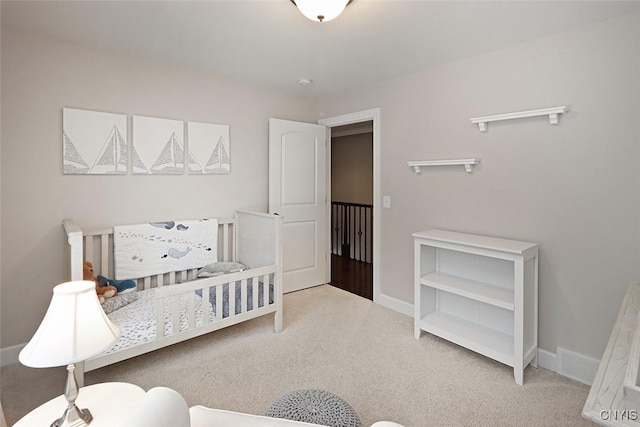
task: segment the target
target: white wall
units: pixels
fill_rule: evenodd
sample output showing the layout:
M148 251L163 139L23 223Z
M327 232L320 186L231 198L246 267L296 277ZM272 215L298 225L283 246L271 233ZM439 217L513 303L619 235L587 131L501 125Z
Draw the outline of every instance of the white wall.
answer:
M236 208L266 210L268 203L268 117L312 122L316 119L314 105L310 101L217 78L210 74L149 62L40 38L3 26L2 31L1 71L2 77L1 121L2 153L1 177L2 233L1 269L2 297L1 306L2 348L26 342L37 327L48 305L52 287L63 280L63 239L61 220L66 217L74 218L83 225L123 224L171 218L194 218L208 216L231 216ZM133 114L182 120L230 124L231 171L229 175L190 176L74 176L62 174L62 107L67 107L127 114L130 118Z
M317 112L326 118L380 106L382 151L381 166L382 194L391 196L392 209L383 209L382 223L381 292L413 304L412 263L412 231L439 228L536 242L540 244L539 338L541 348L554 353L557 346L600 359L626 287L631 280L640 278L640 127L638 123L640 116L640 15L633 15L490 53L320 100ZM560 118L560 124L552 127L545 118L516 120L489 125L489 131L483 134L468 119L478 116L554 106L568 105L571 111ZM482 162L471 175L461 167L427 169L419 176L406 165L407 160L480 157Z
M383 209L381 291L412 304L412 232L435 227L538 242L541 246L540 285L540 347L554 353L557 346L600 359L628 281L640 278L640 164L640 78L640 15L630 16L479 56L321 100L316 108L308 101L216 78L210 74L94 51L2 28L1 161L1 348L27 342L47 308L51 288L63 279L61 218L72 217L89 226L175 217L228 216L234 208L267 209L267 119L271 117L308 121L376 107L381 107L382 151L382 194L392 196L392 209ZM63 107L230 124L232 172L229 176L66 176L62 174L61 124ZM554 127L541 118L491 124L487 133L481 133L469 121L469 117L565 104L572 110ZM458 168L438 168L415 175L405 161L478 156L483 162L470 176Z

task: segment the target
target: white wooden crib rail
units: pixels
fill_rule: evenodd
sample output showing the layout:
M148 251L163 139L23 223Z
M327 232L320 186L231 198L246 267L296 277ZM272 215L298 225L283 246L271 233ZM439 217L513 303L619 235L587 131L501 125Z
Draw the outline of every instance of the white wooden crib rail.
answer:
M83 384L83 373L232 325L270 313L274 313L274 330L279 333L282 329L282 245L281 240L282 218L276 215L241 211L236 211L234 219L219 219L218 248L219 260L240 262L249 266L249 270L210 278L195 280L197 269L174 272L137 279L139 290L155 288L155 304L156 336L154 340L115 352L99 355L78 365L75 372L79 383ZM65 246L65 263L68 269L67 276L70 280L82 280L83 261L93 262L95 275L113 276L113 228L84 230L72 220L64 219L63 226L66 235ZM224 294L223 289L228 284L228 310L223 309ZM211 292L215 293L214 315L210 316L209 304L213 300ZM252 310L247 309L249 298L252 302ZM197 311L204 314L198 319ZM166 325L171 323L170 334ZM260 296L264 304L259 306ZM180 320L186 319L186 327Z
M181 283L170 286L162 286L155 289L155 299L156 336L154 340L115 352L99 355L84 362L83 372L87 372L198 336L202 335L270 313L276 312L280 298L273 291L273 301L270 301L270 285L274 285L276 267L273 265L227 275ZM209 315L210 293L215 293L216 301L213 315ZM228 284L228 312L223 309L223 291ZM236 305L236 284L239 280L240 304ZM259 283L262 283L263 304L259 307ZM249 310L249 289L248 282L252 280L251 293L252 308ZM202 313L201 317L197 316L198 307ZM195 305L198 299L201 306ZM186 318L186 326L182 320ZM197 292L200 298L195 298ZM279 332L277 324L275 330ZM170 324L172 328L166 328Z
M214 330L231 324L244 317L256 317L274 311L275 307L270 307L270 295L269 284L273 285L275 273L275 266L268 266L236 273L232 276L234 280L229 284L229 276L222 276L184 283L176 286L165 286L156 290L156 337L163 337L173 335L166 333L164 314L164 309L167 305L171 306L172 319L170 321L173 331L180 330L180 296L186 295L188 310L187 318L189 322L187 329L197 328L196 322L195 299L196 292L200 292L201 298L201 309L203 314L202 327ZM211 292L215 292L216 302L213 316L207 316ZM228 283L228 316L224 316L223 304L224 300L223 295L224 287ZM239 281L240 303L238 308L236 302L236 285ZM263 306L258 308L260 287L259 283L263 284L262 288ZM249 282L251 280L251 295L252 309L249 309Z

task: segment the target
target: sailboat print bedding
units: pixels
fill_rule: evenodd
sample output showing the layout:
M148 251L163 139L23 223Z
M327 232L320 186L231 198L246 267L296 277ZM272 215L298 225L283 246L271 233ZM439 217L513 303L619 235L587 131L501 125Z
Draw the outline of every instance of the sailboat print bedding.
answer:
M147 223L145 227L154 229L150 253L144 246L145 239L138 240L133 251L126 249L128 258L157 256L160 227L180 234L162 238L167 240L160 256L167 254L173 264L170 270L165 269L167 263L155 262L150 270L146 264L140 272L122 271L115 277L130 274L137 282L136 298L131 298L132 302L112 311L108 316L121 330L121 336L115 345L76 368L78 379L82 381L83 373L261 316L274 313L274 331L282 331L282 245L281 240L282 218L277 215L236 210L234 218ZM66 218L62 223L66 234L68 267L70 280L82 280L82 263L91 260L96 274L114 278L120 247L124 246L115 233L132 231L126 225L84 230L72 220ZM178 229L179 224L193 230L203 227L209 231L201 231L190 236ZM182 256L172 257L167 250L171 247L181 252ZM194 262L190 255L199 255L199 260ZM216 240L210 240L213 232ZM137 261L138 266L146 263Z

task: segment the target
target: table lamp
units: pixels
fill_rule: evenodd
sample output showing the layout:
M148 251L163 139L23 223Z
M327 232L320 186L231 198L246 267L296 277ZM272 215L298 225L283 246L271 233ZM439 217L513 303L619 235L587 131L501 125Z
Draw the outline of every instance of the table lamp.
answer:
M95 283L90 281L71 281L54 286L52 299L42 322L32 338L19 354L19 361L25 366L39 368L67 366L68 376L64 395L68 403L67 408L62 416L51 424L51 427L68 427L87 426L93 418L88 409L80 409L74 404L79 392L74 372L76 363L83 361L109 348L120 337L120 329L108 319L99 302L95 289Z

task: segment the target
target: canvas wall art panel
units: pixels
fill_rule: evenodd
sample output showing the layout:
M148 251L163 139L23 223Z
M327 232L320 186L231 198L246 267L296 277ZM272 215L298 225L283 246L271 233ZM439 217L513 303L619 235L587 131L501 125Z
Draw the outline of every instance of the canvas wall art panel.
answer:
M128 168L127 115L68 108L63 108L63 174L127 174Z
M229 125L214 124L194 122L187 122L188 174L226 174L230 173Z
M185 154L184 149L184 122L176 120L139 116L133 116L133 133L132 166L134 174L168 174L172 175L184 173Z

